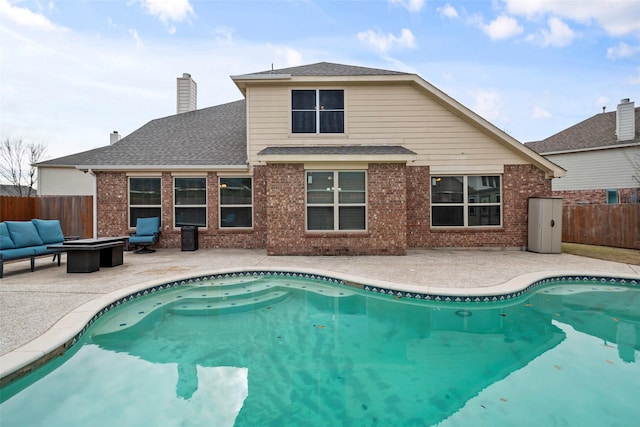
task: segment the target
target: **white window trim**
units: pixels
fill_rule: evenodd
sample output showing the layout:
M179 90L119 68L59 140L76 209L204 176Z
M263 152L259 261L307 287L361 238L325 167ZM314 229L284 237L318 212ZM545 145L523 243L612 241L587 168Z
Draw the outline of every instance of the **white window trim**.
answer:
M362 169L354 170L325 170L311 169L305 171L305 232L310 233L364 233L368 232L368 177L367 170ZM333 197L333 203L321 203L309 205L307 198L308 192L308 172L329 172L333 173L333 182L339 182L338 178L339 172L363 172L365 185L364 189L365 195L363 203L339 203L340 188L336 191L334 186ZM308 207L333 207L334 225L333 230L310 230L308 226ZM365 227L361 230L342 230L339 228L340 224L339 219L339 207L364 206L364 217Z
M343 136L347 134L347 116L346 112L347 98L347 91L343 88L334 88L330 87L324 88L319 88L315 87L313 88L295 87L290 89L289 96L289 135L292 137L309 136L320 135L324 137L337 136ZM320 91L327 91L333 90L337 91L339 90L343 92L343 104L344 106L342 110L324 110L327 111L343 111L343 132L327 133L320 133L320 108L318 108ZM314 133L293 132L293 123L292 116L293 111L313 111L311 110L295 110L292 108L293 96L293 91L297 90L314 90L316 94L316 105L315 109L316 121L316 128Z
M254 177L246 175L220 175L217 180L218 202L218 217L217 226L219 230L253 230L255 222L255 198ZM230 178L247 178L251 179L251 205L241 204L228 204L222 205L221 200L220 187L221 185L220 180ZM251 227L224 227L222 224L222 216L221 211L223 206L226 207L237 207L244 208L251 207Z
M471 229L490 228L499 229L504 227L503 211L504 212L502 203L503 197L503 175L499 174L438 174L437 176L445 177L448 176L463 176L463 203L432 203L433 197L432 191L433 187L430 180L430 227L434 229ZM499 202L479 203L481 202L469 203L468 186L468 178L474 176L498 176L500 183L500 191L498 196ZM432 209L435 205L437 207L444 206L463 207L463 226L439 225L433 225L433 214ZM492 206L498 206L500 209L500 224L496 225L469 225L469 208L476 208L489 207ZM431 174L430 178L435 178L435 174Z
M176 225L176 208L205 208L205 227L199 226L198 227L204 229L209 229L208 210L208 203L209 199L208 194L208 178L203 175L173 175L173 225L174 231L179 229L182 227ZM176 179L181 179L184 178L205 178L205 201L204 205L176 205Z
M127 193L127 202L128 206L127 211L127 228L131 228L135 229L135 226L130 226L131 222L131 211L132 207L139 208L159 208L161 213L160 214L160 219L162 216L162 203L163 199L162 192L162 178L156 174L152 175L131 175L127 177L127 186L128 184ZM148 179L151 178L160 179L160 193L161 199L159 205L131 205L131 179Z

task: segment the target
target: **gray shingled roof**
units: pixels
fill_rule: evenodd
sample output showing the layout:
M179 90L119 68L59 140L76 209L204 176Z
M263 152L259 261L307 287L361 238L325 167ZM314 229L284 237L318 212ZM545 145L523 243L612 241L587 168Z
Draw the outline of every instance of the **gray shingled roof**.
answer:
M234 102L152 120L115 144L40 163L38 165L71 165L102 166L139 165L148 166L183 165L187 166L206 165L247 165L246 140L246 114L245 99Z
M362 67L324 62L314 64L273 70L263 71L244 75L244 76L272 74L289 74L293 76L373 76L396 75L406 75L410 73Z
M540 154L570 151L583 150L620 145L624 145L632 143L640 143L640 107L635 109L635 121L636 135L633 140L623 141L617 141L616 132L616 111L598 114L541 141L530 142L525 145Z
M281 146L267 147L260 151L257 155L415 155L416 153L402 146L363 145L353 146Z

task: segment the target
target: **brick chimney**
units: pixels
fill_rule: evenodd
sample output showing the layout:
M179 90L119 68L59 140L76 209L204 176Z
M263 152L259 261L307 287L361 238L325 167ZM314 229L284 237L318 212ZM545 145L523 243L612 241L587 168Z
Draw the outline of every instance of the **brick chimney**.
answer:
M621 100L617 106L616 117L616 133L618 141L624 141L633 140L635 137L635 107L634 102L630 102L629 97Z
M191 75L187 73L183 73L183 76L177 78L177 114L179 114L195 110L197 109L197 84L191 77Z

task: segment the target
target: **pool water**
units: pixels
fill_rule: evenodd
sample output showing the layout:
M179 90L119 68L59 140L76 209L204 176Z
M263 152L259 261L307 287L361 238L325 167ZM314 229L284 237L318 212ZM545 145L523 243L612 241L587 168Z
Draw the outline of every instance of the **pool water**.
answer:
M627 426L639 420L638 391L640 387L640 290L631 287L572 283L536 288L527 296L505 303L436 303L395 297L303 279L257 277L199 282L159 292L128 302L99 318L75 346L62 357L3 389L0 416L1 426L428 426L510 426L514 425Z

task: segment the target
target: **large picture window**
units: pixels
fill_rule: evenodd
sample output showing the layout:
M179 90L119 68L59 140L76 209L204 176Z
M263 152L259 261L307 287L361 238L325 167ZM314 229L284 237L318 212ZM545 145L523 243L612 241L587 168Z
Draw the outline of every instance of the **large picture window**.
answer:
M129 177L129 227L135 227L138 218L155 217L161 218L161 178L157 177L144 177Z
M306 177L307 229L311 231L361 231L366 230L366 171L308 171Z
M253 216L252 201L252 177L237 177L229 178L221 177L219 180L220 228L250 228L253 226L252 221Z
M501 226L501 176L433 176L431 180L431 224L435 227L464 227L487 226Z
M344 90L292 90L292 133L344 133Z
M202 177L187 178L177 177L174 180L174 219L175 227L192 226L206 227L207 209L206 184L206 178Z

